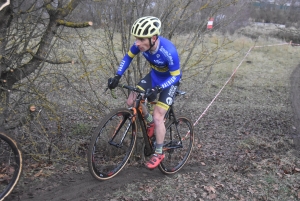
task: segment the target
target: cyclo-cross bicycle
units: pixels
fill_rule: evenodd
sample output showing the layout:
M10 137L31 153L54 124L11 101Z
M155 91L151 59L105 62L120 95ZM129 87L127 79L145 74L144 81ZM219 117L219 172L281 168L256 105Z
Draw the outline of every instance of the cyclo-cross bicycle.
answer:
M22 153L19 145L16 141L16 140L6 133L1 130L0 131L0 201L4 200L5 198L6 197L10 194L17 184L20 178L22 170Z
M91 139L88 152L88 164L89 170L93 177L100 181L109 179L117 175L124 167L127 163L134 149L136 143L137 133L141 131L144 139L144 155L149 156L155 152L155 137L149 138L146 131L147 127L146 122L143 116L141 106L144 102L143 97L145 92L137 88L119 84L118 86L137 93L137 97L135 101L135 107L115 109L104 118L96 129ZM192 150L194 140L193 125L186 117L176 117L174 112L173 103L167 112L165 117L166 133L163 148L163 150L165 157L158 167L160 171L166 174L174 174L182 168L188 159ZM184 95L185 92L177 90L175 96ZM156 102L151 102L151 104L156 104Z

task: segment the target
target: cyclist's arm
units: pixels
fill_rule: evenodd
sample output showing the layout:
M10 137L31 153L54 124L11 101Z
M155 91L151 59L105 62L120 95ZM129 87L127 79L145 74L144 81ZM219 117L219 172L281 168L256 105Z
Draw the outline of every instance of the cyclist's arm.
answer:
M140 52L136 45L134 44L130 49L127 54L123 57L122 61L121 61L116 74L122 76L129 66L132 60L135 56L136 55Z

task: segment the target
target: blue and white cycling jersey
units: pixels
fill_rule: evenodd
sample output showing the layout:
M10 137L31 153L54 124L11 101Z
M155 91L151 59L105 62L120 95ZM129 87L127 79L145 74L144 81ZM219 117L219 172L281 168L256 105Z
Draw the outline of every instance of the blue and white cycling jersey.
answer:
M159 43L158 48L156 52L152 53L148 50L149 51L142 52L143 55L150 64L151 68L152 87L159 86L163 88L163 89L168 87L176 83L180 80L181 76L180 63L179 57L175 46L167 39L159 36ZM134 44L132 45L128 53L125 55L118 68L117 74L122 76L129 66L132 60L140 51L137 46Z

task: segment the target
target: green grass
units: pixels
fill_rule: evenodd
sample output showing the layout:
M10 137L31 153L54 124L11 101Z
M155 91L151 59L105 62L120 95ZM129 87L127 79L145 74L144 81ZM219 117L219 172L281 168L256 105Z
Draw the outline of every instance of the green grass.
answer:
M79 123L75 125L74 126L72 132L73 135L84 136L90 134L91 126L85 123Z

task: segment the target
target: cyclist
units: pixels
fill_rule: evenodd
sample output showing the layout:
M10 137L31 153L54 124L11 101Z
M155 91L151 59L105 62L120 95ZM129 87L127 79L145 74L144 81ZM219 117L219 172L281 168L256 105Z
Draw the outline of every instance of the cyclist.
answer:
M124 57L119 66L115 76L112 78L108 79L108 88L113 89L117 86L121 77L129 66L133 58L141 51L143 55L150 64L151 68L150 72L137 84L137 87L143 90L152 89L146 95L149 102L153 101L157 98L157 94L160 93L157 103L153 111L153 119L149 113L145 114L145 119L150 122L150 129L149 127L146 132L150 132L154 121L154 126L156 138L156 147L155 152L151 157L149 161L144 164L149 169L155 169L165 157L162 151L166 130L164 123L164 116L172 102L181 77L180 62L176 47L172 43L172 42L160 36L161 28L161 22L158 18L151 16L146 16L135 21L131 29L131 33L136 39L128 52ZM126 103L130 106L133 106L136 96L135 92L131 92Z

